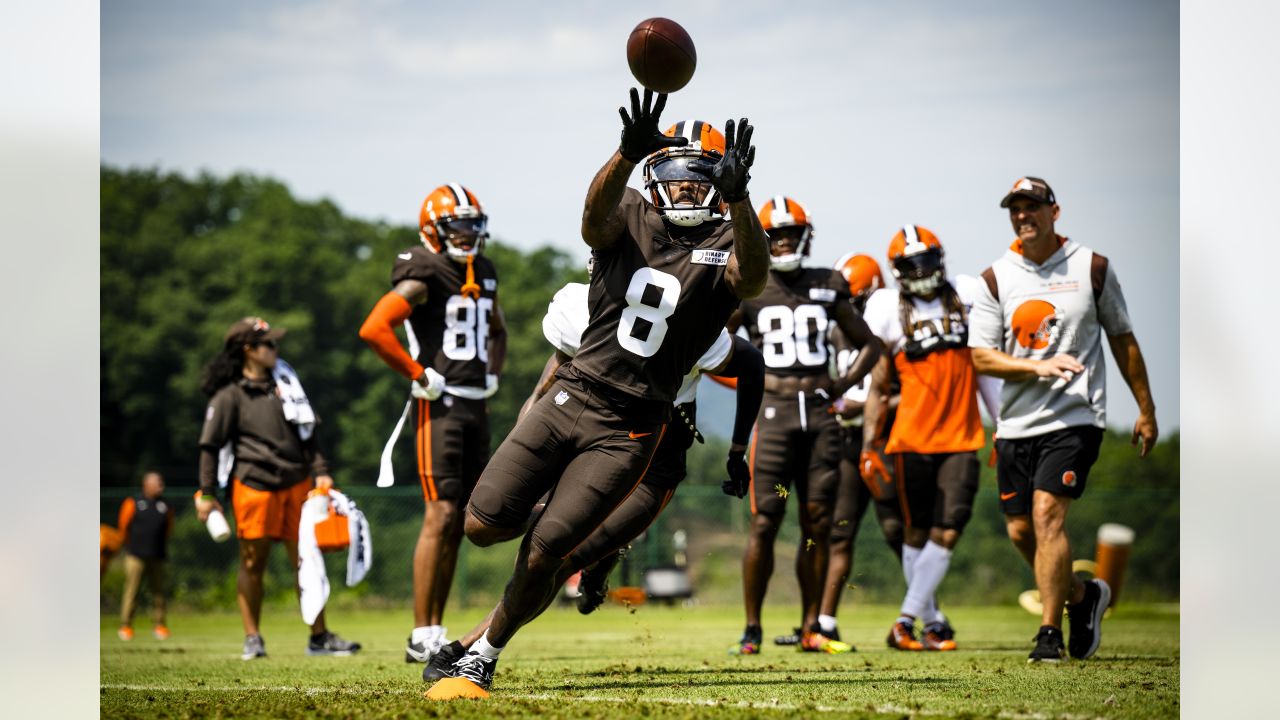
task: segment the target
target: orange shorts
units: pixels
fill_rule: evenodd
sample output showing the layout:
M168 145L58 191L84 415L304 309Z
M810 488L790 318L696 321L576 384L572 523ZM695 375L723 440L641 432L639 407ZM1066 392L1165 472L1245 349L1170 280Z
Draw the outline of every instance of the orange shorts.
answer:
M237 478L233 478L231 495L238 538L252 540L265 537L297 543L302 507L314 483L310 477L287 488L272 491L256 489L244 484Z

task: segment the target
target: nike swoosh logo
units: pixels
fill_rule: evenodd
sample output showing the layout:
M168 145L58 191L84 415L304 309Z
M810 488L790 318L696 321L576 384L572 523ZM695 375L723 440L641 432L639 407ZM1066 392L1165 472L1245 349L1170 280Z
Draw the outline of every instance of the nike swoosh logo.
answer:
M404 260L408 260L412 258L412 254L408 252L397 255L397 257Z
M1007 500L1017 496L1017 491L1009 493L1000 493L1000 500Z
M629 439L638 439L652 435L652 432L642 433L636 433L633 431L629 431Z

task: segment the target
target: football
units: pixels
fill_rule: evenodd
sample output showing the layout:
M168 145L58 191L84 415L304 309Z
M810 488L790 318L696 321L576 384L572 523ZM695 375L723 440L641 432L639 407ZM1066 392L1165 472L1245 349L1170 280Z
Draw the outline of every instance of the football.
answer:
M644 20L633 29L627 41L627 56L630 69L637 81L646 88L661 93L670 93L681 89L691 80L696 67L696 50L690 37L683 27L670 19L658 17Z

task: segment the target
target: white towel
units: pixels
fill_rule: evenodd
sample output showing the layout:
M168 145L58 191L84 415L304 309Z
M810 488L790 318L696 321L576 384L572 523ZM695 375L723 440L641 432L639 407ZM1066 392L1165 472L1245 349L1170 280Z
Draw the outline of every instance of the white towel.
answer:
M278 359L272 373L281 399L283 412L286 419L298 426L300 438L305 442L310 438L315 428L316 417L296 372L285 360Z
M315 495L304 502L299 530L298 547L299 556L298 581L300 589L300 606L304 623L311 625L324 608L330 593L330 585L325 568L323 556L315 536L315 525L328 519L331 505L338 514L347 517L351 544L348 548L346 584L350 588L362 582L371 567L373 549L368 521L352 499L339 491L330 490L328 495Z

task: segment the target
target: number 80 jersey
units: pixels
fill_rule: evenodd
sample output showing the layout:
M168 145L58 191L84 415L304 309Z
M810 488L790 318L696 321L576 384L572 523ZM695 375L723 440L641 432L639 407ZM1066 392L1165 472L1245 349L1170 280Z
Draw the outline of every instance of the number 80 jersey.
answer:
M496 270L492 262L478 253L473 260L474 281L480 286L480 298L464 297L460 290L466 279L466 264L432 252L419 244L399 253L392 271L392 286L408 278L427 284L427 301L414 307L409 320L420 346L417 361L443 375L449 385L484 388L488 366L488 348L489 326L497 293L498 282Z
M805 376L827 373L831 349L827 338L830 324L834 322L836 304L849 302L851 298L847 282L838 271L819 268L802 268L791 273L770 272L765 289L760 296L742 303L742 327L746 329L750 342L762 352L768 374L791 376Z
M672 403L685 376L717 338L739 301L723 278L732 251L733 234L730 222L707 222L685 236L683 244L673 241L660 213L637 191L628 187L618 207L627 227L612 247L597 251L588 297L590 320L572 365L580 374L631 396Z

